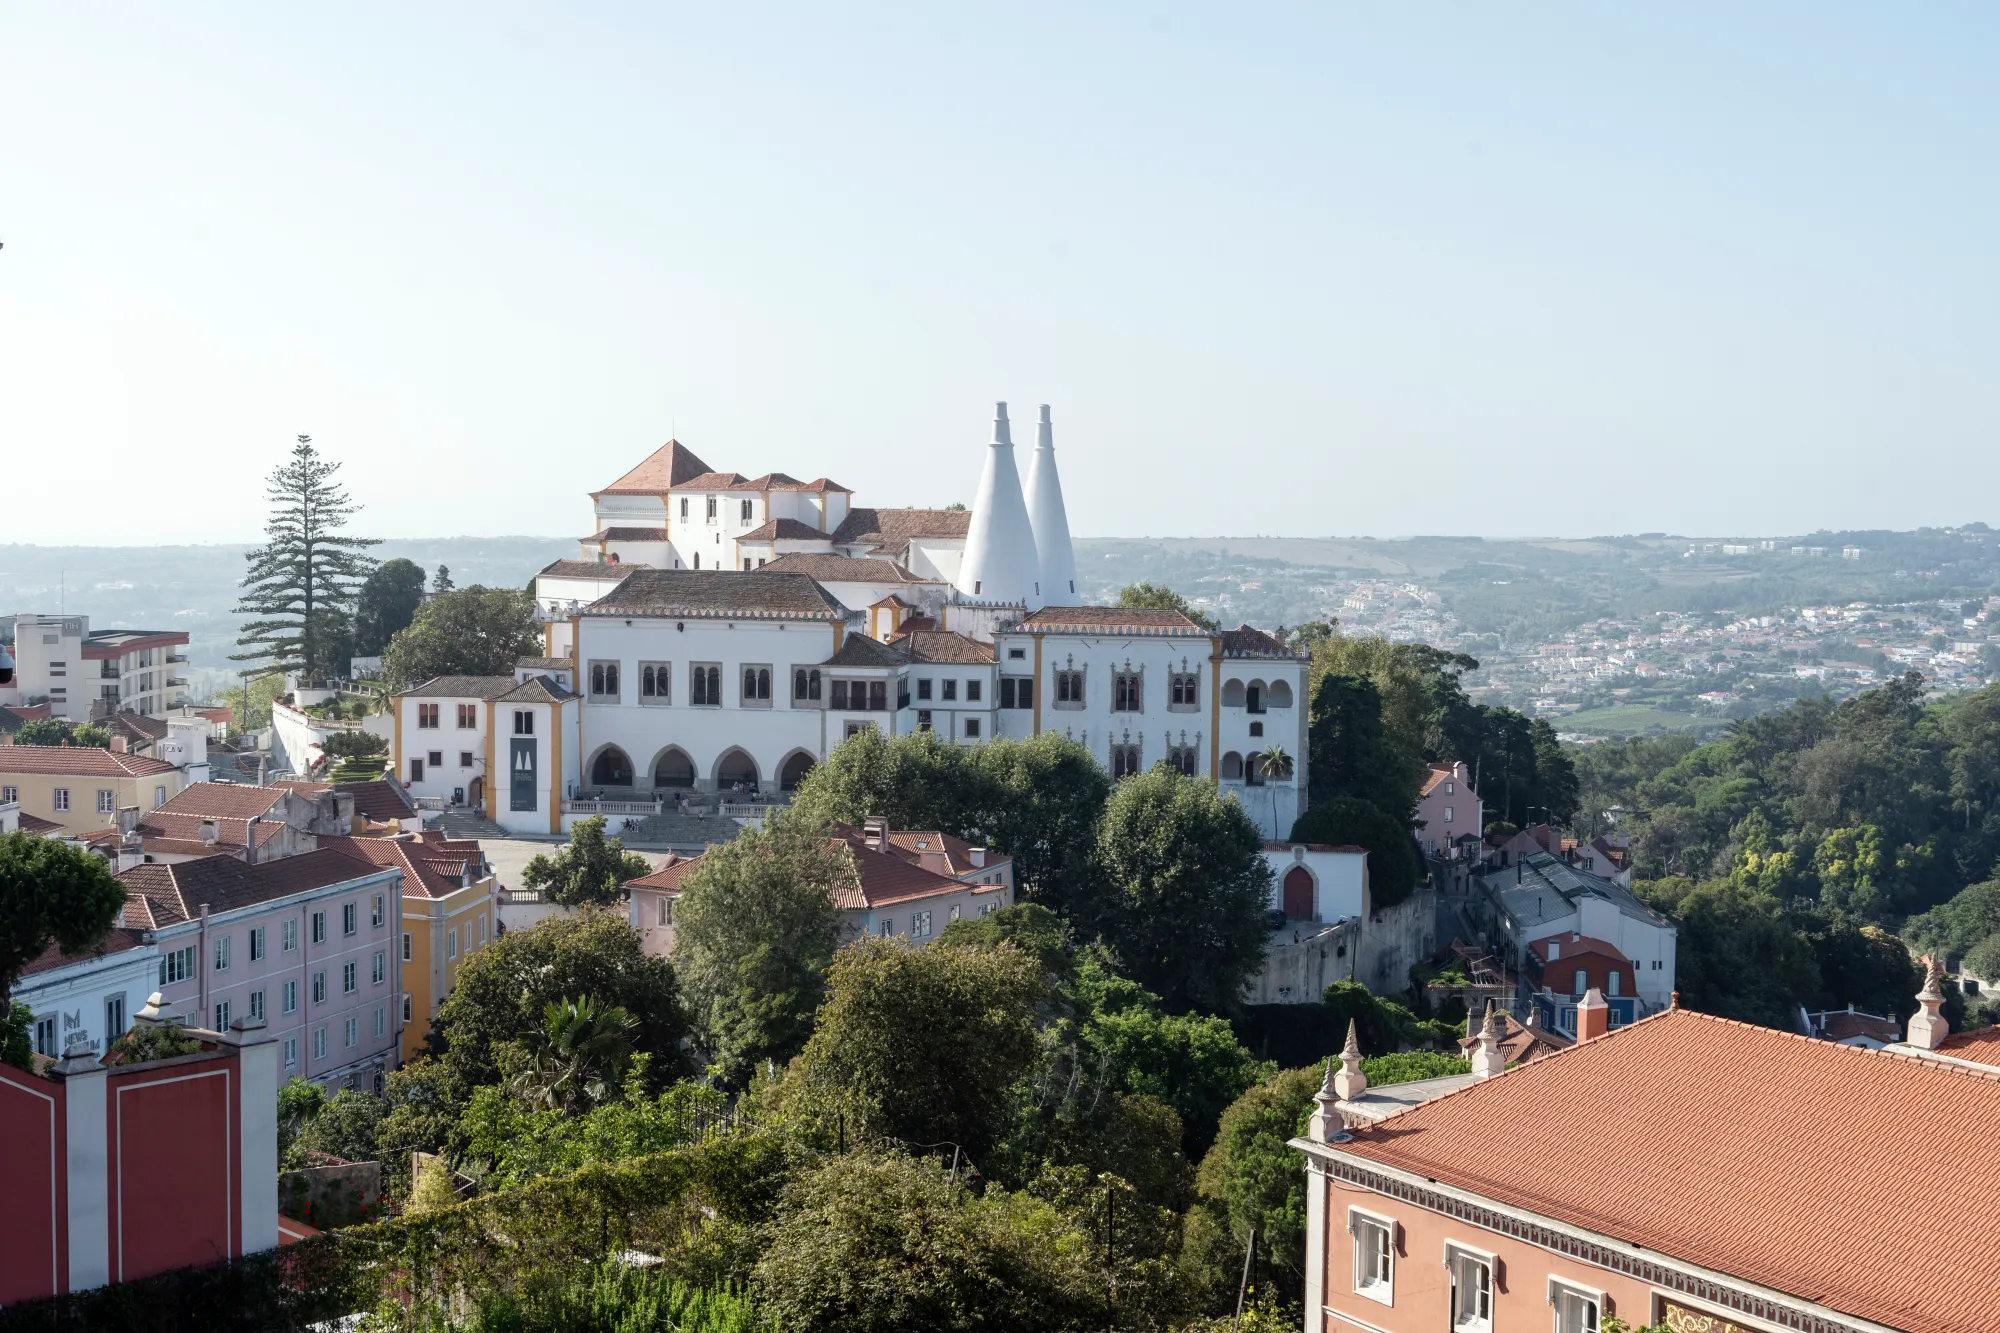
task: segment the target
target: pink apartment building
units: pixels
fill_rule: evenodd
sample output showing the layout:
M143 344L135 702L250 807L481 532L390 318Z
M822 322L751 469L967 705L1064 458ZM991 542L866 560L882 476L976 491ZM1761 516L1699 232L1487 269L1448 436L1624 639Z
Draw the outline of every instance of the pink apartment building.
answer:
M239 1016L261 1020L278 1047L278 1079L301 1076L324 1085L380 1091L387 1072L398 1065L402 1012L398 942L402 934L402 870L369 864L339 850L323 849L252 865L223 854L178 863L137 865L118 874L128 893L122 925L150 933L159 950L158 989L175 1008L202 1026L225 1032Z

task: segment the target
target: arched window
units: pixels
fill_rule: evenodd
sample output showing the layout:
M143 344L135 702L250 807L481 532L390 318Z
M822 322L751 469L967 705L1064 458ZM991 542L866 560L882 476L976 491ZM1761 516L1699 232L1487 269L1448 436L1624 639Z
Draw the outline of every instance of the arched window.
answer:
M1265 704L1269 708L1288 708L1292 706L1293 700L1291 688L1287 682L1280 680L1271 682Z
M1243 759L1239 753L1231 751L1224 754L1221 763L1221 776L1224 781L1240 781L1243 777Z
M1222 696L1222 703L1224 707L1243 707L1245 703L1245 691L1243 682L1239 680L1229 680L1223 685Z
M812 701L819 701L822 697L822 684L821 673L815 668L809 674L809 696Z
M793 692L793 698L798 701L808 700L809 681L808 672L803 668L799 668L794 671Z
M1246 785L1253 786L1264 785L1265 779L1264 765L1261 756L1255 754L1245 757L1243 774Z

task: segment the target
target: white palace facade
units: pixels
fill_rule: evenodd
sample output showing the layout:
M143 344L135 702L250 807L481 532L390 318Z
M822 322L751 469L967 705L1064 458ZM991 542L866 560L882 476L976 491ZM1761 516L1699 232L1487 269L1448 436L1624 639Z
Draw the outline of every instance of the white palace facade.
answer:
M1286 837L1304 802L1306 661L1252 628L1210 632L1177 612L1081 605L1046 406L1025 480L1017 469L1005 404L1000 405L972 510L864 509L835 481L716 472L675 441L593 496L596 525L577 556L548 565L534 582L545 650L504 677L439 677L396 697L396 769L412 795L474 805L511 832L550 835L611 799L664 801L685 793L786 792L845 738L869 726L893 735L927 729L964 746L1055 731L1083 743L1118 778L1165 761L1232 791L1269 837Z

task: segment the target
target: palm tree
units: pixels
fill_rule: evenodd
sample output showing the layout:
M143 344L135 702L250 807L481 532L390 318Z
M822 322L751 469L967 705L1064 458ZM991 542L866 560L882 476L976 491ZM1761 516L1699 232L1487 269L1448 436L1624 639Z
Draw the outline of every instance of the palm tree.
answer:
M545 1008L541 1028L525 1034L533 1064L514 1078L514 1091L532 1104L547 1109L574 1111L582 1104L602 1102L615 1091L631 1055L638 1022L631 1013L619 1006L599 1006L587 995L574 1000L551 1001Z
M1294 761L1281 744L1274 742L1256 756L1261 772L1267 777L1281 779L1291 777Z

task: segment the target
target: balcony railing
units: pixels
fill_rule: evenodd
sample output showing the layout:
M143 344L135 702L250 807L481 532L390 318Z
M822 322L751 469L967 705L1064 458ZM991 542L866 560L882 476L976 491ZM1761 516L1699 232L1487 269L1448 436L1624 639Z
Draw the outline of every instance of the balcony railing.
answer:
M168 665L183 665L188 663L190 659L186 654L168 654L164 660Z
M650 816L661 813L662 805L658 798L635 796L619 798L579 798L564 800L561 805L564 814L589 815Z

